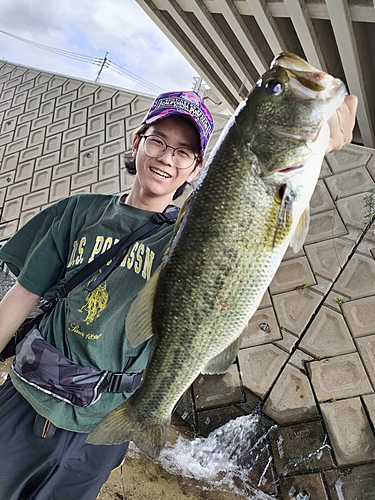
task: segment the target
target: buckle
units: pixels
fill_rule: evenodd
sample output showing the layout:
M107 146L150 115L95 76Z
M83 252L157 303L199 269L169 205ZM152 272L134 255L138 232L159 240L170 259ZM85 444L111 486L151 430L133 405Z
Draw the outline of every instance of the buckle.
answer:
M124 392L133 392L139 385L141 381L143 376L143 372L135 374L117 373L110 373L106 378L108 385L105 390L108 392L113 392L117 393Z

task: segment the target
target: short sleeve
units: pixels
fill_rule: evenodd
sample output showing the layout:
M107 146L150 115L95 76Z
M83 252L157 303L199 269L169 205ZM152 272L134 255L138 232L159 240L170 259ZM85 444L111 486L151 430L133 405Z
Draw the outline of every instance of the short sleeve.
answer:
M72 219L72 209L74 209L74 200L66 198L40 212L18 230L0 250L0 259L6 263L10 269L18 278L18 282L25 288L41 297L49 288L55 284L65 271L69 241L68 235Z

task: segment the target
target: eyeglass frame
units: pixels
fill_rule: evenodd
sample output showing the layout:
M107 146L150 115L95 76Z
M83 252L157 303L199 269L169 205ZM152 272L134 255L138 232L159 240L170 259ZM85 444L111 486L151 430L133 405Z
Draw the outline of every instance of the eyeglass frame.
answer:
M167 144L165 140L160 136L156 134L143 134L139 133L138 136L145 139L143 144L143 148L146 154L152 158L161 158L166 152L168 148L172 149L172 162L175 167L181 170L186 170L192 166L197 160L201 161L201 159L200 155L195 154L190 148L183 148L181 147L175 148ZM147 138L153 136L154 136L161 140L165 145L165 148L162 154L158 156L151 156L146 150L146 142ZM194 156L194 158L191 164L187 167L180 167L175 164L174 160L175 152L179 149L186 149L192 152Z

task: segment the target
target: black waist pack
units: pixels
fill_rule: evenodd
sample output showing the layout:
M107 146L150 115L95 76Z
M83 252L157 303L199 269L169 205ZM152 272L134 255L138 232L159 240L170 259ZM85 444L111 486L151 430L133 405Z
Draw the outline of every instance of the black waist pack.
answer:
M8 358L15 355L16 347L17 343L21 341L30 330L34 328L34 326L38 326L40 322L44 315L44 313L42 313L33 318L29 318L24 321L7 345L0 354L0 361L3 362Z
M136 374L113 373L106 371L99 371L92 368L79 365L71 361L42 337L36 326L16 345L16 353L12 367L13 371L20 379L46 393L75 406L86 407L95 403L104 391L113 392L133 392L138 386L142 379L142 373Z

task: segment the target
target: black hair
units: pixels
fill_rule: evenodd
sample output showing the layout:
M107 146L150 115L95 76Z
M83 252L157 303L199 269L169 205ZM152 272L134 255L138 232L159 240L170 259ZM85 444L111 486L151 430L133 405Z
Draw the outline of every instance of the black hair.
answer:
M124 164L126 169L128 173L132 175L136 175L137 170L136 169L136 165L135 160L132 156L132 151L127 151L124 156ZM181 196L184 192L187 186L191 184L186 181L174 192L173 199L174 200ZM135 130L133 135L138 137L140 140L140 135L146 132L150 125L144 123L139 127ZM200 161L202 161L201 155L199 155L199 161L197 159L193 172L198 165ZM187 121L191 122L188 118Z

